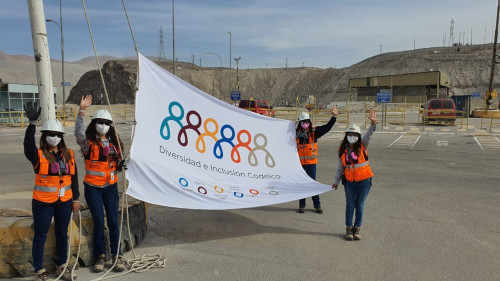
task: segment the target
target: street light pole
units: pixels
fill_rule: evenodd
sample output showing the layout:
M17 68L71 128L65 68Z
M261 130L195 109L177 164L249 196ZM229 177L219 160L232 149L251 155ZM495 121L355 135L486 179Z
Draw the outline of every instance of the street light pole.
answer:
M176 73L175 60L176 62L175 53L175 26L174 9L174 0L172 0L172 35L173 53L173 72L174 76Z
M235 62L236 60L237 72L237 89L239 93L240 90L239 85L240 87L239 78L239 60L242 58L240 57L237 58L234 58Z
M221 58L217 53L211 52L205 52L205 54L212 54L217 56L220 62L220 77L219 82L220 86L219 93L219 99L222 99L222 62Z
M232 45L231 40L232 42L232 36L231 32L228 31L229 37L229 52L230 50L229 59L229 76L230 80L229 87L229 92L231 92L232 88L232 79L231 75L232 71L231 62L232 53L231 55L232 49Z
M60 25L55 21L50 19L46 19L46 22L52 22L56 24L60 30L61 42L61 46L62 74L61 72L62 77L62 81L61 83L63 91L62 103L63 107L63 122L65 126L65 95L65 85L66 85L64 72L64 39L63 32L62 11L62 0L60 0Z

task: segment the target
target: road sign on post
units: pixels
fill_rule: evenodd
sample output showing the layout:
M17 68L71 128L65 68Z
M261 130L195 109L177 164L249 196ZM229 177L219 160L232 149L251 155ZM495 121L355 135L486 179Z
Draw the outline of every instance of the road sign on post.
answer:
M384 125L386 117L386 103L390 103L392 100L392 91L390 90L385 90L385 91L377 93L377 103L381 103L383 104L382 109L382 130Z
M381 92L377 93L377 103L390 103L392 100L392 92L387 92Z
M238 91L232 91L231 94L231 100L240 100L241 98L241 93Z

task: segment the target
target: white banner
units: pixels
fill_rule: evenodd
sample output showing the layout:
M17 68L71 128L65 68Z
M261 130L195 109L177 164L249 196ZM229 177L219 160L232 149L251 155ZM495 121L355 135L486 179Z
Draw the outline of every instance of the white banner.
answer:
M168 72L140 54L139 59L140 82L136 100L136 117L137 123L128 166L127 175L129 182L128 194L138 199L155 204L173 207L195 209L230 209L254 207L275 204L305 198L331 190L330 186L315 182L305 173L300 164L296 148L294 122L262 116L225 103L203 92Z

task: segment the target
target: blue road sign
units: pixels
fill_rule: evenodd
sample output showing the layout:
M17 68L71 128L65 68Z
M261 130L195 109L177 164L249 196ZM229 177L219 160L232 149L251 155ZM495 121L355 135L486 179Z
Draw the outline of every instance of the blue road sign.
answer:
M231 100L240 100L241 98L241 93L238 91L232 91L231 94Z
M478 92L473 92L472 95L472 97L480 97L480 93Z
M392 99L392 93L390 92L379 92L381 93L377 93L377 103L390 103Z

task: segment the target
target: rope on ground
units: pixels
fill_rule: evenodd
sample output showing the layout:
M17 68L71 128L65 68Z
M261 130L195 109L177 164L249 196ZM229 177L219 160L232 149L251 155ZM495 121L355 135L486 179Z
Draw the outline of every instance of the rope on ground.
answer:
M128 206L128 199L126 193L127 188L126 181L126 176L125 169L123 169L122 174L124 179L123 182L124 189L122 195L121 201L122 201L119 237L118 241L117 252L114 256L118 256L122 234L124 214L124 208L127 216L127 227L130 240L130 245L134 258L132 263L128 263L131 267L131 269L120 274L107 277L106 276L117 264L118 259L116 258L113 264L109 270L101 276L92 280L102 280L122 276L131 272L144 272L151 268L158 268L165 267L166 262L166 258L162 257L159 255L150 255L136 256L134 249L134 242L130 230ZM113 116L104 78L103 75L94 41L92 32L85 4L85 0L82 0L82 4L84 11L94 51L99 72L110 114ZM122 0L122 3L131 34L134 43L138 65L139 63L139 53L128 15L124 0ZM139 66L134 96L135 97L138 89L139 73ZM118 145L121 155L121 159L125 159L123 153L120 142L118 140ZM132 135L132 144L134 140L136 119L134 114L134 132ZM115 138L119 140L118 132L115 129Z
M64 268L63 269L60 274L54 281L56 281L60 279L64 273L68 266L69 261L71 256L71 248L73 229L73 213L72 211L70 218L69 223L70 221L70 233L68 241L68 250L67 257ZM71 280L75 281L76 277L74 275L74 271L77 265L78 265L78 261L81 248L82 227L81 222L81 214L80 210L78 210L79 218L79 238L78 249L76 259L71 271Z

